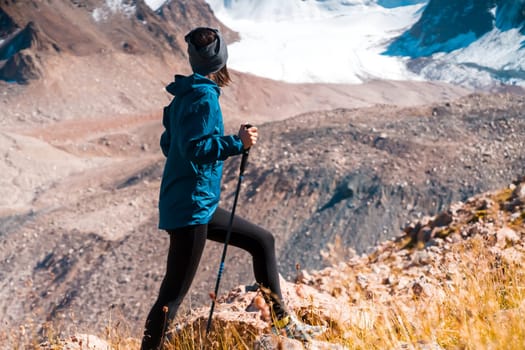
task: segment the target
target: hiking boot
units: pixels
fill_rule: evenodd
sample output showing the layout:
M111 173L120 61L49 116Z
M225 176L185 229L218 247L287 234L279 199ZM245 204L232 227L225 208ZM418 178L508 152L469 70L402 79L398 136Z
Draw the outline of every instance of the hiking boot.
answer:
M327 328L323 326L319 326L309 325L302 322L296 317L292 315L288 315L281 319L275 321L272 327L272 331L276 334L285 336L289 338L299 340L303 342L310 342L315 337L325 332Z

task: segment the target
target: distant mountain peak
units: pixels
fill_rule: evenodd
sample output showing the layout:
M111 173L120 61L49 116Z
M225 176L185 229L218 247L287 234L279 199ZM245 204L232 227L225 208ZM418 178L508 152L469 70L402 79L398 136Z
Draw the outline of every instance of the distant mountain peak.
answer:
M9 3L0 7L0 80L21 82L28 82L45 74L46 56L66 53L78 56L99 55L103 53L120 52L128 54L151 54L156 56L173 55L181 60L185 59L186 53L183 35L196 25L206 25L220 27L230 41L236 39L235 34L216 19L210 8L203 0L189 1L174 1L154 2L161 6L155 11L143 0L52 0L44 2L33 0L28 0L23 2Z
M489 88L501 82L511 85L524 85L525 77L525 2L512 0L465 0L443 1L431 0L425 7L419 20L409 29L389 44L384 52L385 55L408 57L412 59L409 64L412 70L427 79L457 82L469 87L478 88Z

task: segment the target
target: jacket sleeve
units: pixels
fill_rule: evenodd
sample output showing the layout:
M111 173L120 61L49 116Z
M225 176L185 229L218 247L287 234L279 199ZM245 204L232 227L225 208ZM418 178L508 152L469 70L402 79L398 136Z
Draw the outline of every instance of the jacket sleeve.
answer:
M183 122L179 148L183 150L187 159L197 164L201 164L212 163L218 160L224 160L231 156L241 154L243 149L243 143L237 135L230 135L224 136L218 133L218 129L222 130L222 119L217 94L208 91L203 93L195 94L193 101L188 109Z
M163 125L165 129L161 136L160 141L160 145L162 152L166 158L167 157L168 157L171 139L170 126L170 115L171 105L174 103L170 103L170 105L164 107L163 114Z

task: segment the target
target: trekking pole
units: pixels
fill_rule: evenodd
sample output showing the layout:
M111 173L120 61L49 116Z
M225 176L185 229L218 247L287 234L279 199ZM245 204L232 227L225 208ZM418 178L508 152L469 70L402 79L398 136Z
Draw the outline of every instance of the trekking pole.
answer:
M216 282L214 294L212 298L212 303L210 309L209 317L207 323L206 332L207 336L211 328L213 312L214 312L215 304L219 289L220 282L224 269L226 255L227 249L231 234L235 212L241 185L249 153L249 148L244 150L241 159L240 170L232 209L227 232L225 239L223 250ZM245 127L247 129L253 126L246 124Z

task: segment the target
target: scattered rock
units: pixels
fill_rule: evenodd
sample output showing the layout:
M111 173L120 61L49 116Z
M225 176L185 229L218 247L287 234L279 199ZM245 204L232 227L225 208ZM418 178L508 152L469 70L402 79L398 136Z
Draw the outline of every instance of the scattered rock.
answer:
M525 182L518 184L513 192L513 196L521 202L521 204L525 204Z
M60 349L65 350L106 350L111 349L111 345L107 342L96 336L87 334L77 334L72 336L68 339L63 341L59 341ZM39 346L38 350L52 350L57 348L55 344L43 343Z
M432 227L441 227L449 225L453 220L452 213L449 211L445 212L443 212L438 215L432 222L431 228Z
M304 350L304 347L301 341L291 339L275 335L267 334L260 337L255 341L254 346L254 350L278 350L282 349L297 350Z
M497 239L497 246L502 249L506 248L508 245L512 245L519 241L520 240L520 236L512 229L506 226L503 227L497 231L496 235Z

